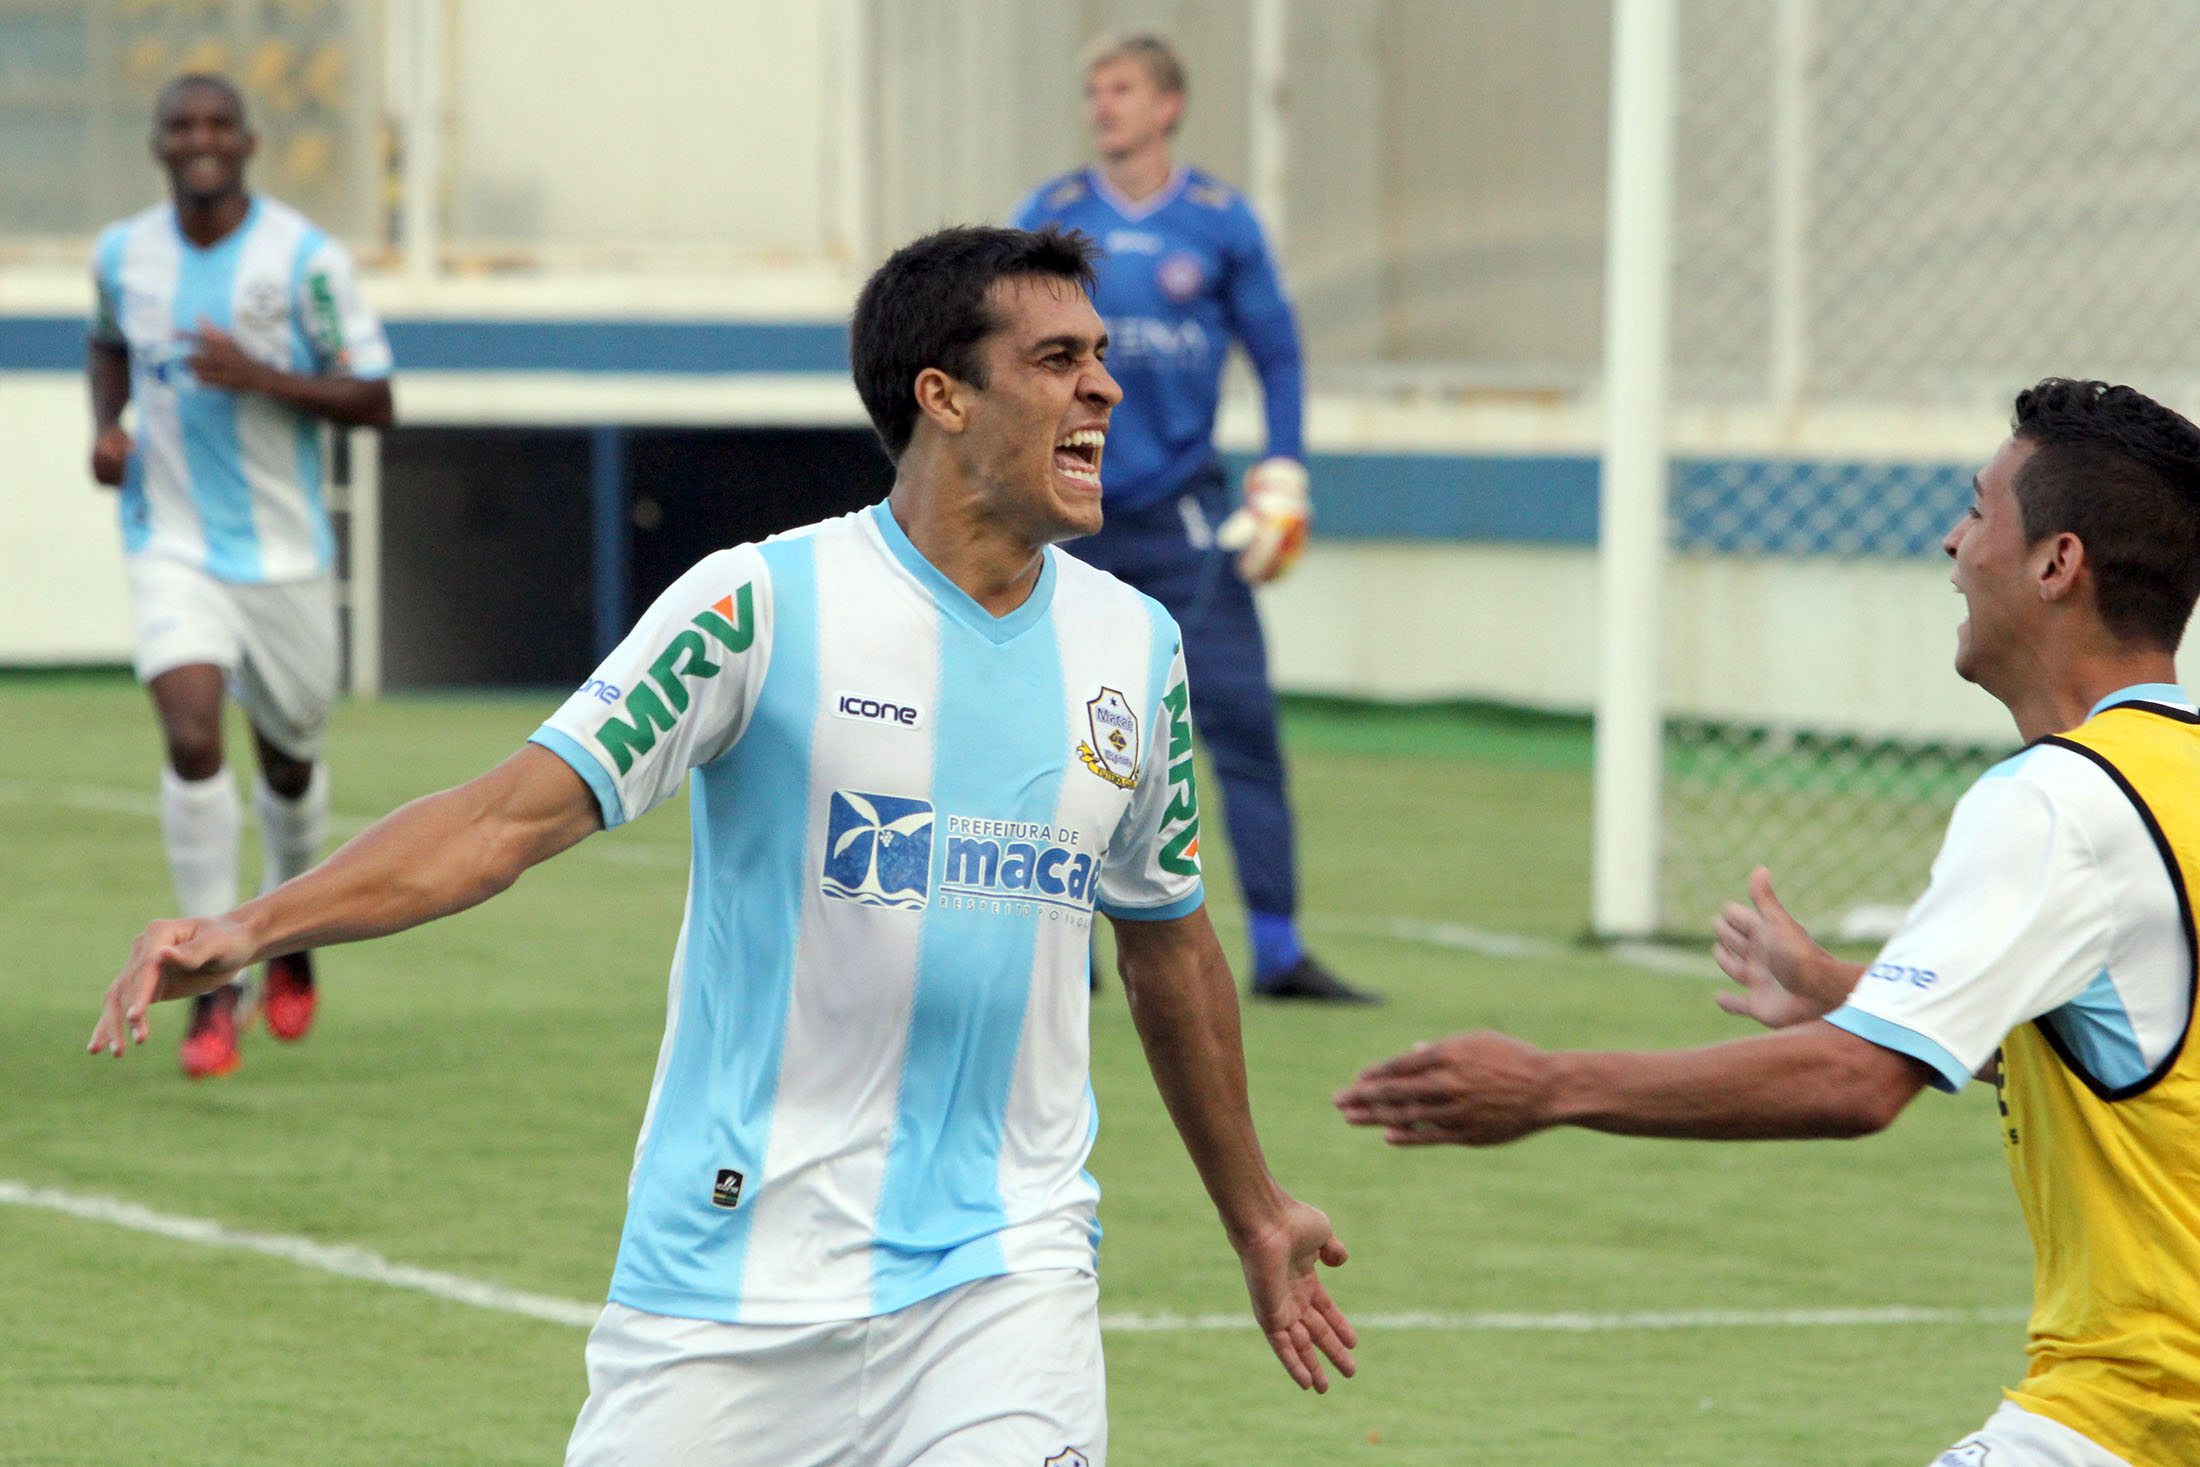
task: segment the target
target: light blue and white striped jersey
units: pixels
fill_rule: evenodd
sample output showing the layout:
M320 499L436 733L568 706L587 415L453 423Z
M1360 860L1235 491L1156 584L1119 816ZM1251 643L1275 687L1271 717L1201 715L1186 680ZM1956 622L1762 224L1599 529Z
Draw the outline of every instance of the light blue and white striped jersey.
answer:
M922 558L884 505L706 558L668 589L591 679L533 736L586 779L612 827L667 799L691 772L692 862L686 916L673 958L667 1028L640 1137L611 1299L653 1313L730 1322L809 1323L886 1313L975 1278L1038 1268L1095 1268L1097 1186L1083 1168L1098 1125L1088 1074L1090 914L1162 921L1202 903L1184 666L1177 627L1158 603L1051 548L1031 597L996 619Z
M304 579L326 573L334 562L334 539L325 507L318 418L268 397L201 386L186 367L201 320L230 333L249 356L284 371L377 378L389 375L393 363L383 331L360 297L352 265L343 248L292 208L255 195L243 223L212 246L200 249L180 233L172 204L160 204L106 228L95 247L93 341L128 350L138 428L119 503L125 551L179 559L223 580L251 584Z

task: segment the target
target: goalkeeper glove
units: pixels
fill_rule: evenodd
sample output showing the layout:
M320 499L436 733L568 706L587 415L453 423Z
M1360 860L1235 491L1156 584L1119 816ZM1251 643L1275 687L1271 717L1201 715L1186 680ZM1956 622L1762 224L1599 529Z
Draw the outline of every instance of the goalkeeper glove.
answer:
M1249 468L1244 481L1244 503L1225 520L1216 533L1216 543L1224 549L1238 551L1237 568L1241 578L1252 585L1274 581L1290 569L1305 546L1311 514L1308 474L1302 464L1290 458L1270 457Z

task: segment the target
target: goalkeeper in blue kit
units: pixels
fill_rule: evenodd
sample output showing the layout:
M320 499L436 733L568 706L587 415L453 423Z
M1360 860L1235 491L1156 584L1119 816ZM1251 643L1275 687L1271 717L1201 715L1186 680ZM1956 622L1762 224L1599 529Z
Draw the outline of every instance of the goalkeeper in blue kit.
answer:
M1135 35L1102 43L1087 60L1084 87L1099 163L1039 185L1020 205L1011 222L1028 230L1054 225L1088 234L1101 247L1095 303L1110 330L1110 366L1125 394L1114 415L1103 473L1104 527L1064 548L1160 600L1182 626L1195 723L1214 763L1249 920L1255 997L1335 1002L1375 1002L1377 996L1346 984L1303 951L1298 932L1294 837L1266 650L1250 587L1287 572L1304 546L1310 512L1302 435L1303 379L1297 331L1276 265L1254 215L1236 190L1173 159L1171 139L1185 107L1184 69L1173 48L1156 36ZM1243 503L1234 508L1212 435L1231 338L1243 344L1261 381L1268 431L1267 454L1246 476Z

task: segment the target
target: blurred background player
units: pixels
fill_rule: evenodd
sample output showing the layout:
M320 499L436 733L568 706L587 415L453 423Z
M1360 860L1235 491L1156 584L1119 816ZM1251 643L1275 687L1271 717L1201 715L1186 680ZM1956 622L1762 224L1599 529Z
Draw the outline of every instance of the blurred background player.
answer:
M171 199L105 229L92 262L98 300L86 359L96 434L90 462L95 480L121 490L120 517L133 601L135 673L150 689L166 747L159 812L177 900L186 915L211 916L235 905L242 812L225 760L222 727L224 687L241 703L254 732L260 772L253 795L269 888L311 866L324 837L329 795L317 761L338 675L333 532L324 506L320 422L381 427L392 421L391 358L381 327L360 300L351 262L339 245L293 209L245 190L244 171L255 145L240 92L223 77L190 73L168 83L156 102L151 150L168 177ZM197 999L180 1058L191 1078L224 1075L236 1067L241 980ZM274 956L266 966L262 1010L276 1038L302 1038L316 1011L310 956L303 951ZM137 438L121 423L134 400Z
M1856 1136L1885 1128L1927 1083L1954 1093L1977 1073L2000 1090L2004 1149L2036 1251L2028 1375L1982 1428L1935 1459L1941 1467L2120 1467L2200 1461L2200 1191L2192 1166L2200 1101L2200 1047L2191 1043L2196 958L2189 893L2200 883L2200 711L2176 680L2175 655L2200 592L2200 428L2129 387L2049 378L2016 397L2014 431L1974 479L1972 505L1943 540L1968 615L1958 630L1954 669L2007 707L2027 747L1985 773L1956 806L1926 891L1871 966L1840 961L1818 946L1778 902L1763 867L1751 876L1752 906L1729 904L1717 923L1717 960L1744 989L1719 1000L1778 1032L1703 1048L1641 1053L1547 1053L1498 1033L1455 1035L1367 1069L1336 1100L1348 1122L1382 1127L1392 1144L1498 1144L1558 1124L1632 1135L1728 1139Z
M1084 232L1102 247L1096 305L1109 325L1111 369L1122 387L1103 467L1105 525L1067 548L1161 601L1184 629L1195 723L1213 761L1249 921L1255 995L1283 999L1373 1003L1377 996L1345 984L1303 950L1299 935L1293 826L1263 636L1250 587L1285 573L1303 548L1310 511L1302 439L1303 381L1297 329L1276 265L1250 208L1233 189L1172 157L1172 141L1187 102L1184 67L1166 40L1141 34L1103 41L1088 57L1083 85L1099 164L1043 183L1019 206L1012 223L1032 230L1051 223ZM1244 504L1234 511L1212 437L1229 340L1242 342L1261 380L1268 431L1268 455L1247 474Z

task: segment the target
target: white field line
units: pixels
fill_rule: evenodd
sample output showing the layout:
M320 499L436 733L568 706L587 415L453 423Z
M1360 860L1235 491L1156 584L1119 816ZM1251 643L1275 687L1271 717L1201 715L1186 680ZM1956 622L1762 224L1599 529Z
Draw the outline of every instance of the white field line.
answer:
M582 1328L593 1324L602 1307L512 1289L435 1270L397 1263L361 1248L317 1243L303 1238L238 1230L215 1221L160 1213L123 1200L72 1194L0 1178L0 1203L33 1207L210 1247L255 1253L341 1276L422 1292L447 1300Z
M580 1328L593 1326L602 1305L546 1296L393 1261L365 1249L235 1229L216 1221L159 1213L128 1201L70 1193L0 1178L0 1205L26 1206L205 1246L260 1254L348 1278L421 1292L445 1300ZM1459 1313L1419 1312L1363 1315L1354 1321L1361 1330L1461 1332L1537 1331L1578 1333L1647 1330L2007 1324L2025 1320L2026 1310L1892 1307L1764 1311L1694 1310L1623 1313ZM1101 1316L1102 1331L1117 1333L1163 1333L1249 1330L1254 1327L1247 1313L1189 1315L1120 1313Z
M1493 931L1460 924L1411 918L1310 912L1301 917L1308 930L1357 937L1376 937L1512 960L1542 960L1594 952L1546 938ZM99 786L0 779L0 803L37 804L158 819L158 799L149 793ZM1603 955L1640 970L1713 980L1721 975L1705 957L1655 944L1622 942L1602 949ZM689 864L688 850L633 840L587 841L574 849L579 856L612 864L686 870ZM363 817L332 815L331 834L347 839L372 823ZM1220 904L1211 905L1218 916L1234 911Z

